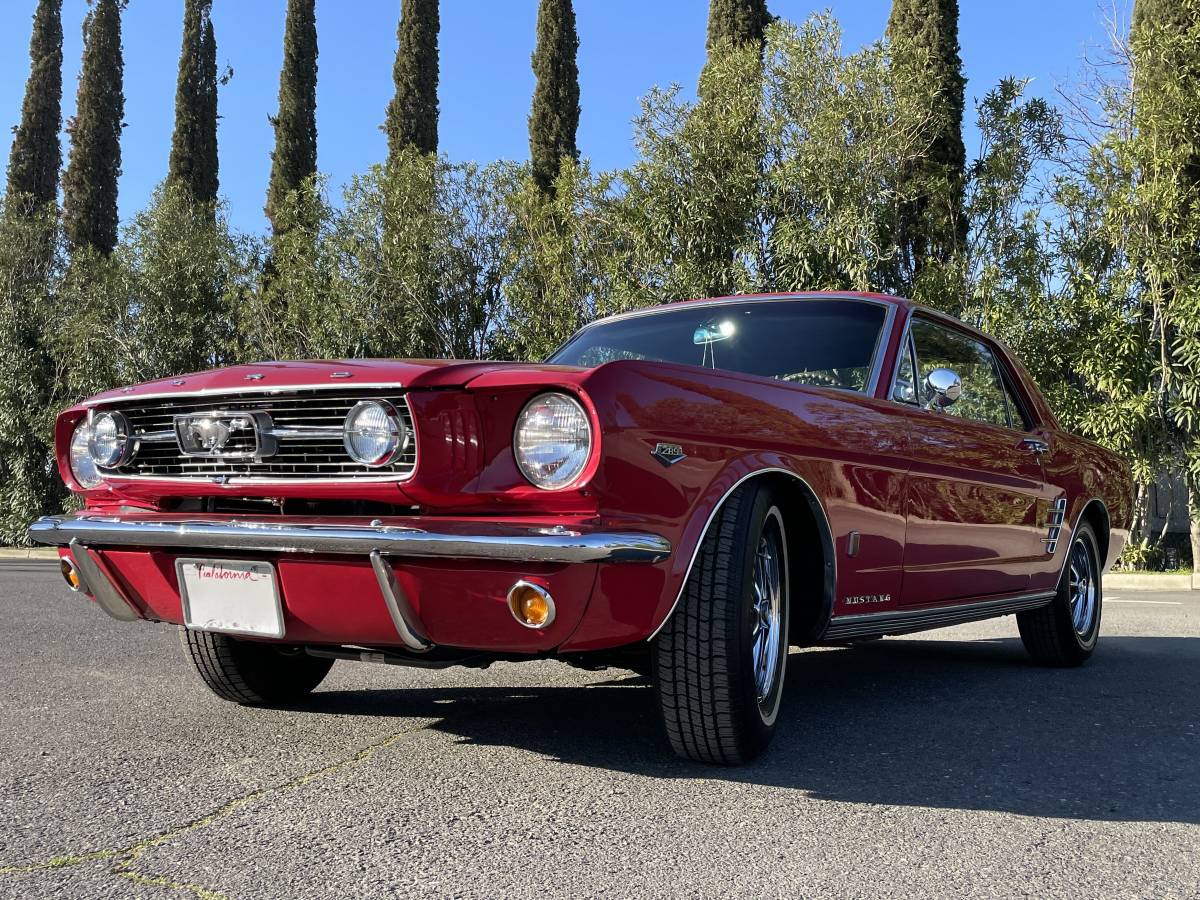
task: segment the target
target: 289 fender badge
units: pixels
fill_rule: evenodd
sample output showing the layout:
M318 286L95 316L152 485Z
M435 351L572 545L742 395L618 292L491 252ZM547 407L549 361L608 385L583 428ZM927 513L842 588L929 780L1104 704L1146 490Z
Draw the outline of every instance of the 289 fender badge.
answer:
M660 442L656 444L655 448L651 451L651 455L656 459L665 467L669 467L687 457L683 451L682 447L678 444Z

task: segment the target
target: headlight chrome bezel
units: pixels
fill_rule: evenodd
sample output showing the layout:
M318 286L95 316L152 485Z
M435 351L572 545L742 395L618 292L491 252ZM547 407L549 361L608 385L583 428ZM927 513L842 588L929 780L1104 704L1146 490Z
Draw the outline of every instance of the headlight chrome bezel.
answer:
M88 453L96 467L101 470L115 470L126 464L132 456L136 444L128 418L120 411L105 411L90 414L87 421L90 432L88 439ZM111 438L98 436L98 431L109 422L113 423ZM111 446L105 452L106 443L111 439Z
M512 448L516 464L523 477L533 486L545 491L560 491L576 488L587 475L595 450L596 441L591 417L580 399L564 391L548 391L535 395L521 409L513 429ZM553 472L553 477L547 478L528 461L529 448L523 446L522 434L527 424L527 418L536 405L549 402L566 403L571 412L576 416L586 435L586 440L581 450L566 455L563 462ZM567 461L572 455L576 458L567 469ZM569 443L572 438L566 437L560 443ZM567 477L557 477L565 471Z
M408 448L412 440L412 435L407 423L393 404L385 400L364 400L357 403L346 415L343 425L343 446L348 456L357 463L374 469L383 468L394 463ZM389 442L385 453L372 457L362 453L355 447L352 426L358 416L365 412L368 408L377 408L385 418L389 426Z

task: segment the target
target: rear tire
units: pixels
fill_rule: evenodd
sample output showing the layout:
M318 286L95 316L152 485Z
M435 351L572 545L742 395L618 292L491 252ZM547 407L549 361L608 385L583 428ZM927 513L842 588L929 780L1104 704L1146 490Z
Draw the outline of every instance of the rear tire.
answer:
M332 666L333 660L314 657L297 648L234 638L224 634L189 630L181 627L180 636L184 648L204 683L220 698L245 705L286 704L301 700L320 684Z
M1072 538L1067 561L1055 598L1047 606L1017 614L1018 627L1024 646L1034 661L1041 665L1059 667L1079 666L1091 656L1098 640L1103 600L1099 547L1095 532L1090 524L1081 522Z
M656 639L653 655L655 686L665 730L673 750L682 757L706 763L739 764L750 760L765 748L773 736L782 695L788 648L788 577L783 514L768 488L751 483L727 499L706 533L677 607Z

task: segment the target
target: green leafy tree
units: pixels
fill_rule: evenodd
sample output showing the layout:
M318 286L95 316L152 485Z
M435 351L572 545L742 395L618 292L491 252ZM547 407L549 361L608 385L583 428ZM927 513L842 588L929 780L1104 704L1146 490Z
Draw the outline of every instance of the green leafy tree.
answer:
M711 0L706 44L709 55L698 85L699 102L689 114L689 154L695 167L691 175L712 186L706 191L690 191L696 233L686 256L704 274L699 283L704 294L724 294L743 289L742 267L736 259L753 217L756 195L746 190L756 168L761 168L764 149L760 118L761 59L767 26L772 20L763 0ZM644 116L637 125L650 140L662 127ZM713 141L704 140L704 129L713 128ZM729 183L720 184L721 171L729 172ZM660 93L654 99L666 99L668 95Z
M681 103L673 92L652 91L635 126L640 159L621 178L620 199L612 203L612 254L628 274L613 272L610 289L651 300L737 291L824 288L879 289L894 280L898 262L893 225L899 203L898 184L905 169L924 152L919 131L907 125L922 99L916 84L898 90L886 49L879 44L848 55L843 51L840 28L830 16L817 16L800 26L780 21L769 28L765 58L753 44L727 51L710 61L705 74L711 88L697 105Z
M966 178L966 154L962 134L965 84L958 43L958 0L893 0L887 31L901 84L916 87L915 118L904 127L919 131L927 149L905 172L900 188L904 199L896 226L896 241L902 252L903 282L895 286L923 300L955 312L961 300L955 259L965 246L967 225L962 208Z
M52 204L30 209L24 206L15 212L0 204L0 543L25 544L28 524L39 515L59 509L64 493L53 463L53 427L57 373L44 337L53 330L57 308L47 291L58 265L54 252L55 212Z
M84 23L84 48L75 115L66 126L72 142L64 181L63 229L71 249L92 247L105 254L111 253L116 246L118 234L118 181L121 171L120 137L124 126L123 65L120 16L124 5L123 0L96 0Z
M122 243L121 256L129 281L124 333L118 337L125 366L135 382L226 365L238 359L240 346L233 311L251 283L246 261L247 249L231 236L220 206L196 202L188 185L168 179L156 192L150 206L133 218Z
M61 123L62 67L62 49L61 0L39 0L34 17L30 49L30 73L26 86L21 117L10 152L7 176L7 193L9 208L15 203L28 210L56 202L61 156L59 133Z
M628 266L628 275L618 277L618 289L640 296L640 302L726 294L747 290L752 282L747 263L754 212L759 201L763 147L759 117L761 70L758 47L728 48L708 64L704 77L709 88L703 100L693 105L679 101L677 89L654 90L643 101L642 111L635 121L635 141L640 159L619 177L624 198L612 206L615 233L625 232L630 252L617 254Z
M314 0L289 0L284 34L284 59L280 80L278 114L271 119L275 132L275 146L272 156L272 167L265 211L275 233L279 234L283 225L281 206L288 194L299 189L317 174L316 86L318 50Z
M218 79L216 59L216 44L211 15L212 0L185 0L184 24L175 103L175 122L169 164L168 180L185 186L196 202L215 205L219 188L219 170L217 136L217 97Z
M402 0L397 37L398 44L393 71L395 94L388 106L385 126L388 142L389 160L397 160L406 147L413 147L421 154L437 153L438 143L438 103L437 94L439 74L438 39L440 24L438 0Z
M587 165L562 162L551 196L546 195L528 170L512 171L502 188L503 208L507 213L507 228L498 262L497 282L503 290L502 310L489 345L489 353L504 358L540 361L591 319L645 304L650 298L633 275L644 258L641 235L621 230L635 210L622 198L612 196L616 175L593 176Z
M754 244L760 248L755 287L760 290L826 288L882 290L894 282L900 262L893 226L901 200L899 185L905 172L924 151L922 135L911 124L925 95L920 74L893 66L884 45L876 44L846 54L839 25L829 16L817 16L800 27L784 23L773 27L767 46L764 127L766 146L763 197L757 208Z
M563 160L577 163L579 155L576 142L580 111L579 75L576 57L579 44L572 0L540 0L537 21L537 41L532 61L536 84L529 124L529 135L533 176L543 193L551 193Z
M1130 39L1133 67L1131 108L1134 133L1123 148L1134 176L1135 190L1123 208L1127 234L1142 290L1141 316L1153 336L1155 397L1182 446L1189 496L1193 565L1200 573L1200 145L1200 3L1195 0L1137 0Z

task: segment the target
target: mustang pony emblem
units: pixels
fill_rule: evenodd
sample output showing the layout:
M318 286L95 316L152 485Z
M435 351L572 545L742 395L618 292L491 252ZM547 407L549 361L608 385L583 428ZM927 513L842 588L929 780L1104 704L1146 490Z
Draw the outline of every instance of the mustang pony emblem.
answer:
M216 418L203 417L189 422L187 428L191 438L209 451L219 451L224 449L234 429L240 430L245 425L244 420L232 420L227 424Z
M271 422L265 414L253 413L228 413L217 412L181 415L175 416L175 431L180 450L184 455L226 458L245 458L265 455L264 437L271 427Z

